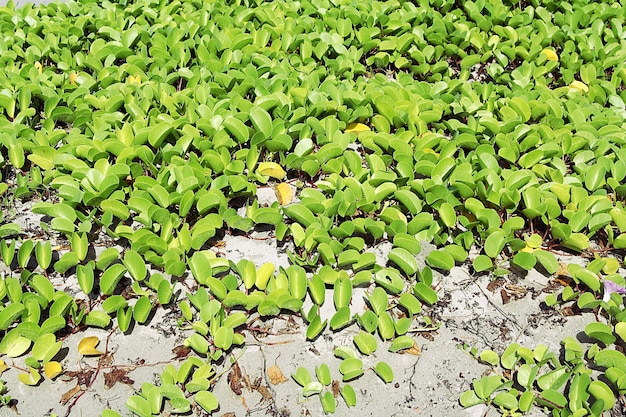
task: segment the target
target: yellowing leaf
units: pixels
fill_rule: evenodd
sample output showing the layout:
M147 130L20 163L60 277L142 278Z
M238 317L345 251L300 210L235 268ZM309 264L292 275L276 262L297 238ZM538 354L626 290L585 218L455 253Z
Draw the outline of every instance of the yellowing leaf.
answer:
M69 78L70 84L75 85L78 77L76 73L75 72L71 72Z
M575 80L569 85L570 89L576 90L585 93L589 91L589 90L588 86L584 83L580 81Z
M34 63L35 69L36 67L40 75L41 74L42 74L43 67L41 63L38 61L37 61Z
M44 370L45 374L48 379L54 379L54 378L62 373L62 368L59 362L54 361L50 361L52 362L48 362L44 367Z
M5 371L9 368L8 367L4 361L0 359L0 375Z
M344 132L347 133L354 133L358 135L358 133L365 131L371 131L370 127L364 124L360 123L349 123L346 127L346 128Z
M281 166L274 162L260 162L259 166L257 171L262 175L271 177L277 179L282 179L286 176L286 172Z
M280 205L286 205L290 203L293 199L293 190L289 184L283 182L277 185L274 190L278 201Z
M554 50L547 48L545 48L542 52L546 57L547 60L554 61L558 61L559 59L558 55L557 54Z
M41 376L35 368L29 367L29 373L21 373L18 377L18 378L23 384L31 386L37 385L41 379Z
M433 149L429 148L422 149L422 152L427 153L429 153L435 155L437 157L439 157L439 153L435 152Z
M276 385L287 381L287 379L282 372L280 368L276 365L273 366L267 369L267 371L271 384Z
M141 85L141 78L139 75L135 76L129 75L127 78L127 84L133 84L133 83L139 86Z
M79 343L78 346L78 352L83 355L87 356L98 355L102 355L105 353L94 348L98 345L99 341L98 337L94 336L84 337Z

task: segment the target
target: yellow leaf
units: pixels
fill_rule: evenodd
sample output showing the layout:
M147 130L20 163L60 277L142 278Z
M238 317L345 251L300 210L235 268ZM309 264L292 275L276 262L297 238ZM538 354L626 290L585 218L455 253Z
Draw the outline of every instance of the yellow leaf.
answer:
M554 61L558 61L559 59L558 55L557 54L554 50L547 48L545 48L542 52L546 57L547 60Z
M293 190L289 184L283 182L277 185L274 190L278 201L280 205L286 205L290 203L293 199Z
M260 162L259 166L257 171L262 175L271 177L277 179L282 179L286 176L286 172L281 166L274 162Z
M127 83L130 84L137 84L138 86L141 85L141 78L139 75L135 76L129 75L127 78Z
M571 90L572 89L585 93L589 91L589 90L588 86L584 83L576 80L577 81L573 81L569 86Z
M52 361L45 364L44 369L45 374L48 379L54 379L54 378L62 373L62 368L59 362L53 361Z
M41 74L42 74L43 67L41 63L38 61L37 61L34 63L35 69L36 67L40 75Z
M105 353L94 348L98 345L99 341L98 337L94 336L84 337L79 343L78 346L78 352L83 355L87 356L98 355L102 355Z
M8 367L4 361L0 359L0 375L5 371L9 368Z
M72 85L76 85L76 82L78 77L76 73L75 72L71 72L69 78L70 84Z
M364 124L360 123L349 123L344 131L346 133L354 133L358 135L358 133L365 131L371 131L370 127Z
M533 253L535 249L527 244L526 245L522 250L521 248L520 252L522 252Z
M280 368L276 365L273 366L267 369L267 371L271 384L276 385L287 381L287 379L282 372Z

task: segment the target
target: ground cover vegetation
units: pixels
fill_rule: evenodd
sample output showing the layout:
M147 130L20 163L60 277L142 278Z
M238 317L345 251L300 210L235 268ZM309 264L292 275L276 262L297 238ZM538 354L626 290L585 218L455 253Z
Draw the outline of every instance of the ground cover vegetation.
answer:
M157 385L146 382L127 402L129 410L140 416L217 410L219 402L210 387L237 347L245 344L243 327L253 310L265 318L290 313L305 318L309 340L356 323L361 329L353 344L336 349L343 381L335 387L326 364L315 369L315 377L302 367L291 377L305 396L318 395L326 413L359 401L350 382L364 373L361 357L382 348L396 352L416 348L409 329L431 325L421 308L439 302L432 275L462 265L495 278L536 269L547 275L560 274L563 291L545 300L552 308L568 305L597 312L598 321L584 328L589 344L563 334L562 352L513 344L503 352L470 352L494 368L494 374L476 379L459 400L464 407L486 402L508 416L539 409L556 416L599 416L615 407L626 391L624 279L619 273L626 244L626 154L625 143L626 9L619 1L354 1L350 0L250 1L87 1L14 9L11 4L0 9L0 155L3 216L0 231L0 256L7 269L0 280L0 354L21 361L20 381L30 386L64 372L56 357L63 344L61 335L94 326L126 332L149 322L152 310L175 304L181 311L180 323L195 329L185 344L194 351L180 366L167 365ZM272 230L277 240L290 245L290 267L228 261L209 249L225 234L246 234L257 229ZM43 216L36 235L14 221L17 204ZM354 287L368 287L367 312L350 310ZM81 294L73 296L55 288L54 276L75 280ZM589 259L587 265L559 265L558 254L577 253ZM257 189L274 186L278 201L270 205L258 204ZM82 355L100 355L97 338L85 337L78 348ZM384 263L377 259L372 248L383 240L394 244ZM382 361L373 369L385 384L395 380L390 367ZM437 246L420 266L415 259L425 241ZM323 303L333 303L337 312L327 321L318 312ZM96 243L103 239L121 246L96 251ZM3 387L3 403L9 403L11 387ZM125 410L105 410L103 416L113 416ZM186 277L194 284L179 291Z

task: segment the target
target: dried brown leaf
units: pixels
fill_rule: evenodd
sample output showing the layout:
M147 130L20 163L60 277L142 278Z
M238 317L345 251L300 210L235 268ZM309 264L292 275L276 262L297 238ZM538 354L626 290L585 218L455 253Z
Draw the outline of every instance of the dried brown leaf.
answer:
M62 405L66 405L77 393L81 391L80 385L77 384L77 385L62 395L61 398L60 402Z
M273 399L273 396L267 386L259 386L257 390L263 397L264 399L269 400Z
M276 385L287 381L287 379L282 372L280 368L276 365L273 366L267 369L267 371L271 384Z
M489 282L487 286L487 290L488 290L491 292L493 292L503 284L503 281L500 277Z
M340 393L340 382L337 380L333 380L331 386L332 392L334 397L337 397Z
M260 377L258 377L251 386L251 389L254 390L258 390L259 386L260 387L262 380L262 378Z
M134 380L130 379L127 375L129 371L124 369L116 368L111 371L107 373L104 373L105 385L106 388L110 388L114 386L118 382L130 385L134 384Z
M403 353L406 353L411 354L416 356L420 356L421 354L421 350L417 344L417 342L414 342L413 346L410 348L403 351Z
M79 385L83 386L89 385L91 381L94 371L92 370L88 370L80 372L77 375L77 380Z
M173 359L182 359L187 357L191 351L191 347L186 347L182 345L180 345L173 348L172 351L175 355Z
M510 297L506 290L501 288L500 293L502 300L503 305L506 304L508 304L510 301Z
M238 395L241 395L243 386L241 382L242 377L241 375L241 371L236 361L228 375L227 379L230 387L233 392Z

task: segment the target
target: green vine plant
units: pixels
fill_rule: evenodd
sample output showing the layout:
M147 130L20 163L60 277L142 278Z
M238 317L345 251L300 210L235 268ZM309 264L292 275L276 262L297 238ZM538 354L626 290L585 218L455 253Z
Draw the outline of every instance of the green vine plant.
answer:
M464 406L486 403L511 416L539 407L555 415L601 415L623 399L625 379L622 257L626 244L626 129L625 9L619 1L475 1L247 0L219 1L180 0L82 1L16 8L13 0L0 10L0 193L8 206L0 218L0 366L34 391L45 379L61 383L64 338L94 328L126 334L149 324L158 310L175 310L187 355L164 368L157 383L142 382L125 404L130 412L143 417L168 413L214 413L221 403L212 390L216 381L237 364L238 352L244 352L252 321L291 315L304 322L303 342L348 332L353 345L336 347L337 371L325 363L315 367L316 380L300 367L289 382L301 386L303 396L319 396L323 413L357 405L355 382L371 369L385 385L395 380L390 365L372 358L380 351L418 353L414 332L436 330L441 324L430 318L427 310L440 301L434 277L460 267L498 278L535 269L549 276L559 273L558 252L574 253L591 261L584 266L568 265L570 283L560 295L545 298L548 306L575 302L580 309L595 311L599 319L584 329L591 343L564 338L563 353L511 345L501 355L489 350L473 355L493 368L493 374L476 380L459 401ZM226 259L215 250L225 235L249 236L261 231L287 248L289 265ZM106 357L110 351L96 349L99 340L85 335L78 346L80 355ZM0 390L0 407L17 400L8 385ZM364 296L365 308L353 310L357 288ZM104 410L103 417L117 416L122 410ZM60 281L72 283L72 293L61 289Z
M565 337L561 342L561 351L550 351L547 346L541 344L531 349L515 343L508 346L501 355L491 350L478 351L472 348L464 347L470 354L483 363L491 366L491 373L479 379L474 379L470 390L464 392L460 398L461 405L467 408L482 403L494 407L504 416L519 416L530 411L534 407L542 409L554 416L601 416L616 405L616 393L620 396L626 393L626 357L623 352L626 339L626 308L622 294L626 294L625 279L616 273L606 274L601 272L613 269L602 259L596 259L585 268L571 264L568 269L575 285L580 287L582 291L578 296L571 287L565 287L560 296L562 303L573 301L579 309L594 312L599 321L587 324L584 330L588 340L581 342L572 337ZM557 304L559 300L553 296L549 304Z

